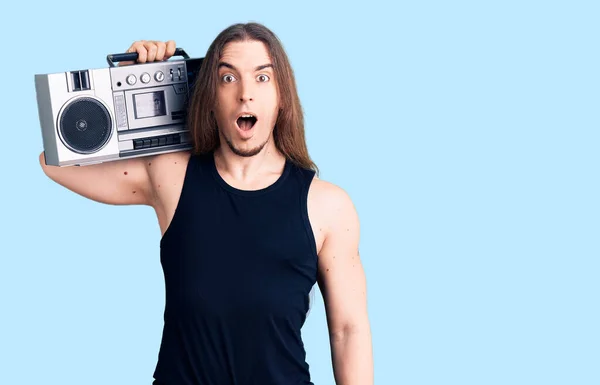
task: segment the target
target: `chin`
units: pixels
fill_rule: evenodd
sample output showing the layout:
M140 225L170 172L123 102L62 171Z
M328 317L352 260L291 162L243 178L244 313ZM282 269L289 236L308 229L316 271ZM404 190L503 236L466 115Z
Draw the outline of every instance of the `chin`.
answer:
M251 157L256 155L260 153L264 149L268 142L268 139L261 143L257 145L249 145L239 146L228 138L224 138L225 142L231 151L235 154L241 157Z

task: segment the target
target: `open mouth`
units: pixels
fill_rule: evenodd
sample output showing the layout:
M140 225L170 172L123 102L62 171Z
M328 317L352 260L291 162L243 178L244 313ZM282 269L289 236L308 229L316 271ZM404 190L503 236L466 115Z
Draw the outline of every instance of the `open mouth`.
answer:
M243 114L238 118L236 122L238 126L241 130L246 131L250 130L255 124L257 122L257 118L254 115L250 114Z

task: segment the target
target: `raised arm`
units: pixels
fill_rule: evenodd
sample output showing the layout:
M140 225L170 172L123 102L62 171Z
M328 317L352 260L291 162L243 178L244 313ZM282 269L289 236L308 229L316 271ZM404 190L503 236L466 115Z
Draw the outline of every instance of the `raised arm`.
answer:
M60 167L46 165L44 151L39 156L40 165L47 176L55 182L68 189L80 195L98 202L117 205L137 204L152 205L154 196L147 165L149 157L124 159L91 165ZM176 46L175 42L171 40L166 42L150 41L136 41L128 48L127 52L138 52L138 63L166 60L174 54ZM132 62L122 62L118 65L132 64Z
M85 166L71 166L67 167L49 166L45 164L44 151L39 156L40 165L45 173L50 179L64 187L80 195L98 202L117 205L138 204L151 205L151 189L149 177L144 158L137 158L114 161Z

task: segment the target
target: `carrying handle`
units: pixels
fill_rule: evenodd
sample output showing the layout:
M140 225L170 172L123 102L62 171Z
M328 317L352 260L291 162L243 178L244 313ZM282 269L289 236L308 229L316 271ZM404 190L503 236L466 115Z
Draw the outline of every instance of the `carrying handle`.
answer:
M136 61L139 56L137 52L130 53L125 53L113 54L107 55L107 61L110 67L115 67L117 62L128 61ZM181 56L185 58L185 59L189 59L191 57L181 48L176 48L173 56Z

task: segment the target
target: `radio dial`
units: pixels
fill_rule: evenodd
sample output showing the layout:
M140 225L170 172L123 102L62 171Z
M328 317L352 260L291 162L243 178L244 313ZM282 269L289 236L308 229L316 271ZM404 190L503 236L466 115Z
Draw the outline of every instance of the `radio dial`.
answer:
M163 72L162 71L158 71L155 73L155 77L156 81L161 82L163 81L165 76Z
M135 76L135 75L132 74L127 76L126 80L129 85L133 85L135 84L137 80Z
M147 73L143 73L141 76L141 81L144 83L148 83L151 79L150 75Z

